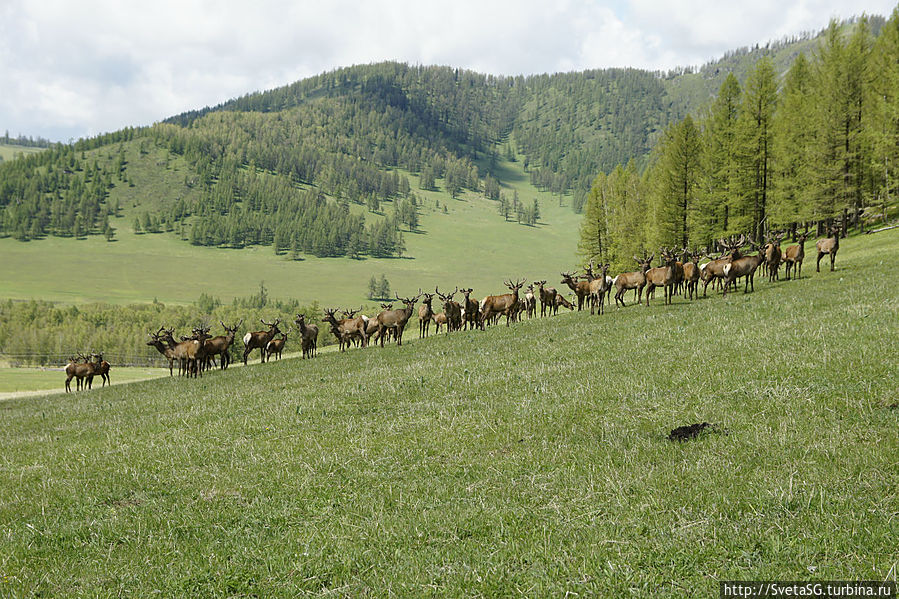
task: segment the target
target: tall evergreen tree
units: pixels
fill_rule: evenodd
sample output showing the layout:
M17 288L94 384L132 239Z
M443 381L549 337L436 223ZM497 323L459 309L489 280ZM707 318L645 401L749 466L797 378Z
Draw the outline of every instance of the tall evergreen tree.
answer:
M741 90L739 83L734 74L730 72L722 84L705 120L704 135L704 172L700 192L697 197L698 203L692 238L694 243L705 244L718 237L731 234L730 212L739 204L739 187L737 183L738 164L736 157L737 126L740 112Z
M878 205L883 212L895 200L899 185L899 7L897 7L883 27L873 49L871 59L871 109L866 120L871 137L871 166L873 191Z
M652 247L659 246L673 247L679 245L687 246L689 242L689 224L691 212L695 210L695 200L700 181L702 161L702 144L700 132L691 116L687 115L682 121L672 124L666 131L659 147L657 163L652 168L655 185L653 189L647 233L647 237Z
M777 74L770 58L764 57L757 62L747 79L743 94L743 99L737 131L737 152L739 161L738 174L741 204L733 215L736 221L731 228L738 232L750 232L755 235L761 235L760 228L766 216L768 195L771 181L771 161L774 135L773 118L777 101Z

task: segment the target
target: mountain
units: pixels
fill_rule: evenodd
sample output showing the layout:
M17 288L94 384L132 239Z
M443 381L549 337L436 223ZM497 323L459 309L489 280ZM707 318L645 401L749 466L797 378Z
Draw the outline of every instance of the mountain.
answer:
M414 230L419 203L415 190L443 190L452 198L472 192L498 201L504 189L499 159L520 161L534 188L570 197L573 210L580 211L593 177L633 158L641 163L667 124L705 106L729 71L743 75L759 56L772 55L783 72L799 51L814 48L814 36L807 35L757 48L739 50L701 68L665 73L624 68L522 77L500 77L446 67L409 65L391 62L338 69L276 89L249 94L214 107L184 113L147 128L131 128L68 145L56 145L46 151L0 165L0 233L22 240L95 234L115 236L108 217L126 213L136 231L173 231L194 245L239 248L254 245L271 245L280 250L318 256L401 256L405 249L401 226Z

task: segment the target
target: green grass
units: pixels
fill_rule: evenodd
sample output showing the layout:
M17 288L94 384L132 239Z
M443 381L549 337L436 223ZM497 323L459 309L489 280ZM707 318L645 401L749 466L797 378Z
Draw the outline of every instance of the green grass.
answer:
M50 390L63 390L66 376L61 367L57 368L12 368L0 367L0 400L12 394L24 392ZM110 373L110 379L113 384L125 383L168 375L168 369L127 367L114 367ZM95 382L102 383L101 379L97 377ZM74 379L71 385L75 386Z
M405 233L408 257L397 259L334 259L309 257L297 262L274 254L272 247L255 247L239 250L197 247L179 240L175 234L132 234L133 212L141 210L138 195L143 194L161 204L186 191L175 184L184 177L185 166L171 157L170 169L149 168L165 158L157 152L139 158L136 148L130 148L128 176L136 182L135 188L119 184L109 201L119 200L124 216L112 220L117 240L110 243L99 235L80 240L54 237L26 243L0 238L0 252L5 258L0 265L0 297L18 299L38 298L69 303L104 301L115 303L148 302L155 298L167 303L193 303L203 291L225 300L257 292L260 280L264 280L273 297L298 299L305 303L347 306L365 302L370 277L385 274L394 291L407 296L421 288L471 286L479 296L504 290L501 280L538 272L551 279L574 265L580 217L567 205L560 207L556 198L531 188L519 163L502 164L507 190L518 189L523 202L539 197L543 221L534 228L503 220L496 211L496 203L469 192L457 200L442 192L414 191L423 201L420 233ZM172 179L163 185L148 175L159 170ZM366 219L381 218L368 213ZM418 179L409 177L415 187Z
M14 160L19 154L27 155L27 154L39 152L43 150L42 148L5 144L0 144L0 157L4 161Z
M189 381L166 378L73 394L0 402L4 447L0 464L0 596L138 596L495 596L716 596L721 579L896 579L899 524L899 408L895 377L899 364L899 277L884 267L899 250L899 232L888 232L845 241L834 273L814 273L813 259L802 281L757 284L755 293L612 310L601 318L579 313L412 342L412 329L403 348L367 349L235 369ZM674 426L703 421L718 424L723 431L678 445L664 438Z

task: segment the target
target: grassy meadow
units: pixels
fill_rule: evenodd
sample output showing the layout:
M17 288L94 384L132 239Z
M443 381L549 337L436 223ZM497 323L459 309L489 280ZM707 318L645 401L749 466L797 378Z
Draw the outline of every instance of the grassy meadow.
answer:
M7 399L18 394L54 390L59 391L64 390L64 383L66 376L62 367L54 368L12 368L0 366L0 400ZM141 367L115 367L110 374L110 380L112 384L117 384L160 377L169 373L167 369ZM101 377L96 377L95 383L102 384ZM74 378L71 387L75 388L76 382Z
M255 292L263 279L273 297L297 299L304 303L349 306L365 303L370 276L385 274L393 291L410 296L420 288L468 286L481 295L505 290L501 280L542 272L555 279L559 271L573 268L581 217L570 209L570 197L560 207L558 197L533 189L519 162L501 162L498 168L508 194L517 189L523 203L539 198L542 220L534 227L504 221L497 211L497 203L469 191L454 200L447 192L418 190L418 178L405 172L421 202L419 232L404 232L407 251L404 258L382 259L317 258L309 255L293 261L288 255L276 256L272 247L259 246L236 250L194 246L178 239L177 233L133 234L133 216L149 205L167 205L179 196L189 198L195 191L182 183L191 173L183 160L160 149L142 153L137 141L123 144L128 159L127 176L130 184L118 183L107 201L121 205L121 217L110 219L117 235L112 243L97 235L81 239L53 237L25 243L10 238L0 239L0 252L6 259L0 263L0 298L39 299L69 303L101 301L120 304L140 302L190 303L205 292L226 301ZM87 153L87 160L110 161L117 155L116 147ZM383 217L366 211L367 221ZM394 209L388 201L382 209L389 212Z
M15 159L20 154L25 155L42 151L42 148L34 147L22 146L11 144L6 144L0 143L0 159L6 161Z
M896 580L899 525L899 399L894 378L899 366L899 277L883 267L899 252L899 230L845 240L834 272L814 273L814 258L807 258L802 281L756 281L756 291L664 306L612 308L602 317L577 313L414 341L417 331L410 326L405 346L325 353L311 362L296 359L217 372L192 381L165 378L79 393L0 401L4 447L0 464L0 596L390 596L717 596L719 579ZM717 430L681 444L665 439L675 426L704 421L717 425Z

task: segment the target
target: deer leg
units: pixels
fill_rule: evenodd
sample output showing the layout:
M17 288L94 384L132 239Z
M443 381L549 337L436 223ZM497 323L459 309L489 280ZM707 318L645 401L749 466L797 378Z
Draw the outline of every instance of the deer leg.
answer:
M816 272L820 272L820 261L824 255L824 253L822 252L818 252L816 268Z
M834 267L836 252L832 251L830 254L831 268L831 272L835 271L834 270Z

